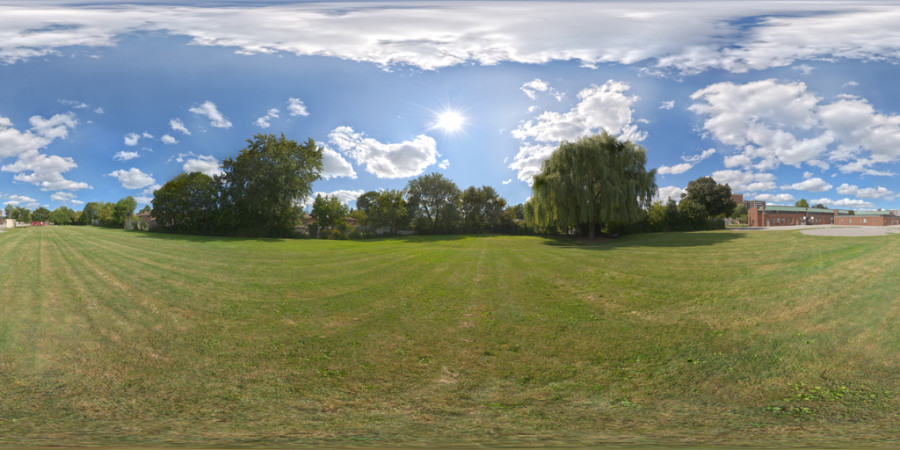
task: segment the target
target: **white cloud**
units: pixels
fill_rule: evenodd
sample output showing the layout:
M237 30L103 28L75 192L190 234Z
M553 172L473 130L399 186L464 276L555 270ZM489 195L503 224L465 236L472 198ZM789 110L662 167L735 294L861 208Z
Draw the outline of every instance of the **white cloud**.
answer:
M301 99L291 97L288 100L288 110L290 116L309 116L309 113L305 105Z
M582 2L530 2L526 1L448 2L311 3L216 7L171 6L148 4L97 6L76 10L50 3L3 6L0 12L0 29L4 30L4 39L0 41L0 62L9 63L61 53L66 46L113 47L122 35L137 31L165 32L190 38L192 44L236 48L238 53L250 54L286 52L301 55L324 55L355 61L367 61L383 66L410 65L427 70L473 62L486 65L507 61L529 64L575 60L590 68L602 63L643 64L648 71L693 73L714 68L736 72L786 66L795 62L839 59L878 61L896 57L900 46L900 11L894 4L885 2L604 2L602 7L588 7Z
M39 206L38 202L34 199L30 197L17 195L9 195L8 200L3 203L14 206L20 206L25 207L31 209L35 208Z
M139 134L135 133L129 133L124 136L124 144L127 146L135 146L138 144L141 137Z
M404 141L400 143L383 143L371 138L364 137L364 133L354 131L351 127L341 126L329 132L329 140L343 153L354 159L360 165L365 166L366 171L375 175L380 178L404 178L420 175L429 166L436 163L436 159L439 155L436 149L436 141L427 135L421 134L411 141Z
M147 174L136 168L132 168L128 170L117 170L107 174L118 179L124 188L129 189L139 189L144 188L153 184L156 182L151 174Z
M512 179L508 179L503 181L502 180L502 184L507 185L511 183L512 181Z
M138 152L128 151L118 151L113 157L114 160L119 161L126 161L138 158L139 154Z
M750 191L763 191L775 189L775 176L770 173L759 173L747 172L736 170L720 170L712 173L712 177L717 183L724 184L728 184L734 193Z
M180 153L174 158L178 163L183 163L182 169L185 173L200 172L210 176L214 176L222 173L220 163L213 155L197 155L191 152L186 153Z
M681 195L687 192L683 189L675 186L668 186L664 187L660 187L656 195L653 200L655 202L660 201L666 204L670 198L671 199L677 202L681 200Z
M700 154L696 155L686 156L682 155L681 159L686 162L693 163L695 164L710 157L711 156L716 153L716 149L711 148L701 152Z
M75 109L84 109L89 107L89 105L85 103L80 101L63 99L58 99L58 102L63 105Z
M662 101L660 104L659 109L662 110L670 110L674 108L675 102L674 100L670 100L668 101Z
M855 185L850 185L844 182L842 185L836 188L837 193L843 195L851 195L859 198L872 199L886 198L891 199L895 198L896 196L894 192L884 187L880 186L873 188L860 188Z
M445 170L449 168L450 166L450 162L448 159L444 159L439 163L438 167Z
M146 132L143 132L141 136L144 138L151 139L155 138L154 137L153 135L145 131Z
M69 129L75 127L78 123L72 112L62 114L57 114L47 119L40 116L32 116L29 120L32 128L24 133L16 129L8 118L0 117L0 158L17 157L15 163L3 165L0 170L15 173L13 180L30 183L38 186L43 190L74 190L91 188L87 183L71 181L64 178L62 174L77 167L72 157L62 157L54 155L45 155L39 152L57 139L65 139L68 135Z
M174 118L170 120L170 126L173 131L177 131L183 134L187 135L191 135L191 133L186 127L182 120L179 118Z
M859 83L855 81L851 80L843 84L842 87L846 88L847 87L855 87L859 85Z
M103 108L101 107L96 107L98 108L94 109L94 113L99 114L104 114L105 112Z
M694 164L686 163L682 163L674 166L661 166L657 169L657 173L661 175L676 174L680 174L685 172L692 168Z
M56 202L63 203L71 205L79 205L85 203L75 199L75 194L68 192L56 192L50 195L50 200Z
M790 185L781 186L781 189L789 189L813 192L822 192L830 190L833 186L822 179L817 177L813 178L809 178L801 182Z
M759 200L764 201L768 203L774 203L783 204L796 201L793 195L785 193L780 194L758 194L753 197L753 200Z
M177 139L172 136L168 134L164 134L160 139L164 144L169 145L177 144L178 143Z
M261 128L268 128L271 126L270 121L271 119L279 117L279 109L273 108L268 110L267 114L263 116L258 118L255 122L256 125Z
M796 66L795 65L792 69L800 72L804 75L810 75L815 68L811 66L805 64L801 64Z
M876 207L873 203L863 200L846 198L838 200L832 200L829 198L820 198L818 199L814 199L809 201L810 204L822 204L827 207L848 208L852 209L857 208L872 208Z
M190 108L189 111L195 115L207 117L210 121L210 125L216 128L222 128L227 129L231 127L232 123L221 113L213 102L209 101L205 101L202 105Z
M537 96L536 92L544 92L549 89L549 85L544 81L538 78L523 84L520 88L528 97L535 100Z
M327 192L318 191L312 193L311 197L304 200L303 205L310 208L317 195L337 197L341 203L354 207L356 200L366 191L362 190L335 190L337 191Z
M638 96L627 96L624 92L630 89L629 85L618 81L610 80L601 86L594 85L579 92L579 103L569 111L564 113L546 111L521 125L512 131L512 135L523 142L516 157L509 167L518 171L518 179L531 184L533 176L540 172L540 166L562 140L575 140L604 130L624 140L639 141L644 139L646 134L637 130L632 117L632 105L638 100Z
M323 166L322 177L327 180L327 179L340 177L348 177L353 179L357 179L357 174L350 163L339 153L325 146L323 149Z

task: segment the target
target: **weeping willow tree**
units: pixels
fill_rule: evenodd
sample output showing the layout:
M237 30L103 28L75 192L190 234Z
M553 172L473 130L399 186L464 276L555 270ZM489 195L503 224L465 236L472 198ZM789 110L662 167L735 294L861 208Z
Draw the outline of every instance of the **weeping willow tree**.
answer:
M546 229L552 227L586 229L589 239L594 240L596 226L629 224L641 219L643 207L649 205L657 189L655 182L655 170L645 171L646 152L644 148L629 141L620 141L604 131L601 135L595 135L572 142L563 142L543 164L540 173L534 177L533 196L529 203L529 226Z

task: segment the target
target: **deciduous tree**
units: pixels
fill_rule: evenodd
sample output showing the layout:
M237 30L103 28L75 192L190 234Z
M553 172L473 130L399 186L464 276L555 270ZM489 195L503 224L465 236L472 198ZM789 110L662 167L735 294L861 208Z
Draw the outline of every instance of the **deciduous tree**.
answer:
M299 204L310 196L312 183L320 178L322 167L322 151L311 138L304 145L285 138L283 133L280 138L270 134L257 134L235 159L227 158L222 163L224 174L220 179L223 184L223 211L227 211L229 226L234 233L274 236L289 236L298 222L302 211Z
M168 231L196 234L211 234L217 231L218 202L219 194L217 182L211 176L198 172L191 173L181 173L154 192L151 214L159 225Z
M310 216L316 220L321 230L331 230L336 228L345 223L345 218L349 212L348 207L341 202L338 197L327 195L325 196L317 195L313 203Z
M415 220L417 229L426 232L450 232L455 225L458 215L457 205L459 200L460 190L456 184L439 173L431 173L412 180L408 183L406 190L411 217Z
M700 206L704 208L709 216L730 216L736 206L736 202L731 198L732 192L729 184L717 184L713 178L709 177L702 177L689 182L682 197L690 200L693 205Z

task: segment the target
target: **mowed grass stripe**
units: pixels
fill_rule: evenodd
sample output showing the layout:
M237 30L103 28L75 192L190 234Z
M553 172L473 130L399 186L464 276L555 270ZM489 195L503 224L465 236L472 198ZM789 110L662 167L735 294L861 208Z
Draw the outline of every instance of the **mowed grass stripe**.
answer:
M898 242L894 237L843 239L809 237L791 232L740 233L722 232L639 235L588 245L561 239L495 236L414 237L353 242L235 239L157 235L91 228L52 227L0 234L0 254L22 253L17 271L0 284L15 295L1 307L13 317L0 316L0 363L6 371L0 377L0 416L17 418L0 422L0 443L177 443L234 444L541 443L653 442L662 434L668 443L719 442L887 443L895 439L897 396L889 393L898 383L895 283ZM24 281L40 278L42 287L27 286Z

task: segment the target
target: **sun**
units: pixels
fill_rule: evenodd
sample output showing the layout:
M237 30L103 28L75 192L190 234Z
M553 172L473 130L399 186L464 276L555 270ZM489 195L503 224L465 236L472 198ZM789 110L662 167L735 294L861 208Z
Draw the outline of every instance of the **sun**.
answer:
M435 127L443 130L446 132L450 133L458 131L462 128L465 123L465 117L457 111L449 110L438 115L438 119Z

